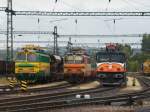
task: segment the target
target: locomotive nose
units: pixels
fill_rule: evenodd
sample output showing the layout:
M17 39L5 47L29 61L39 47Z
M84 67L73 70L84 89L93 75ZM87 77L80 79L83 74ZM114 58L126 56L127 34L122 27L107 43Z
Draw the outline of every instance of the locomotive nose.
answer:
M38 64L34 64L30 63L32 64L28 63L16 63L15 67L16 69L15 68L15 73L34 73L38 72Z
M64 66L64 72L67 73L73 74L74 73L79 73L84 72L84 70L85 66L82 64L67 64L65 65Z

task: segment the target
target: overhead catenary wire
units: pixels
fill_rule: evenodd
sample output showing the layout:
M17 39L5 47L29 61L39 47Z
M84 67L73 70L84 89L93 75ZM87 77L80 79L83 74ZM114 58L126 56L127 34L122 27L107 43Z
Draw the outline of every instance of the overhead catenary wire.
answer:
M150 9L150 5L144 4L143 2L139 2L139 0L133 0L129 1L136 5L141 6L143 8L145 8Z
M72 8L74 11L83 11L83 8L82 10L78 8L71 5L63 0L60 0L60 2L68 7Z
M55 0L55 5L57 2L57 0ZM110 0L109 1L110 3Z
M124 2L133 8L138 11L140 11L140 9L135 6L136 5L132 3L128 0L123 0Z

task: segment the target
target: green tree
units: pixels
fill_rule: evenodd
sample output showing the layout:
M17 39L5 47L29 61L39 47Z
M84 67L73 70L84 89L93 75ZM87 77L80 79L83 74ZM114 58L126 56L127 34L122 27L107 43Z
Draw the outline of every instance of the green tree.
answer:
M142 44L142 51L150 51L150 34L145 34L143 35Z
M132 54L133 53L130 45L124 44L126 45L123 45L119 44L119 49L126 54L127 58L129 58Z
M139 70L140 66L140 65L137 60L135 61L131 60L127 62L129 63L127 65L128 71L133 72L137 72Z

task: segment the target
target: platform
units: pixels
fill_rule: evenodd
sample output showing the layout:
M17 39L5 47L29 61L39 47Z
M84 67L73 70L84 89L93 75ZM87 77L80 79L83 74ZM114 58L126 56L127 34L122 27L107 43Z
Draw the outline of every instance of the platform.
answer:
M135 78L135 86L134 86L133 82L134 84L133 79L134 81L134 77L129 77L131 76L127 77L128 81L127 82L127 86L126 87L121 89L121 91L138 91L143 89L143 88L139 81Z

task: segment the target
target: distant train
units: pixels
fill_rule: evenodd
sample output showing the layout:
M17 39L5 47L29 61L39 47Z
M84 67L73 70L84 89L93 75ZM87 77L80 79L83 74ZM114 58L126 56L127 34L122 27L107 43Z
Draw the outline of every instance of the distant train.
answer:
M126 57L124 53L119 51L119 47L118 49L117 45L113 44L108 44L107 46L106 44L106 49L105 51L97 52L96 55L96 60L97 66L96 73L97 71L96 77L101 81L102 85L126 85L126 80L127 82L126 75Z
M142 65L142 71L143 75L149 75L150 77L150 60L146 60Z
M64 57L64 75L65 79L68 79L66 80L72 83L80 83L85 81L91 78L94 78L95 77L94 70L94 69L91 65L90 58L85 52L85 50L81 49L73 49L71 53L66 54Z
M56 80L63 78L63 74L62 76L63 70L63 61L61 57L60 56L52 55L51 55L46 51L42 48L38 46L30 45L26 45L26 46L21 49L21 50L17 52L15 62L15 75L18 80L23 80L31 82L45 82L49 81Z

